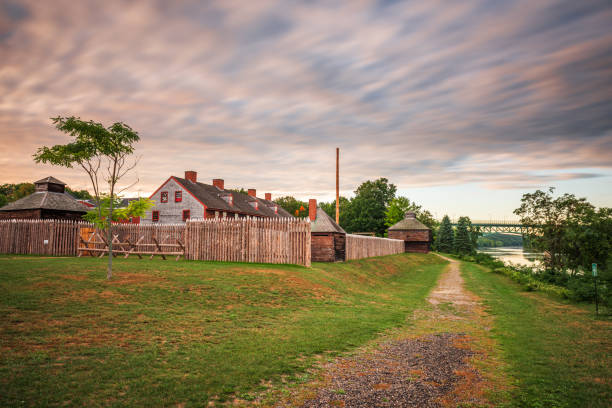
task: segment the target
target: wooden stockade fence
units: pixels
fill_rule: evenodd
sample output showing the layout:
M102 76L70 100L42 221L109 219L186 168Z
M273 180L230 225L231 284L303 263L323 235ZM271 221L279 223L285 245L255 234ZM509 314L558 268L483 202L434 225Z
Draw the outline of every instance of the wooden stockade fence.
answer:
M85 222L50 220L2 220L0 223L0 253L9 254L17 254L63 256L76 256L78 251L78 237L80 228L91 225Z
M396 254L404 252L405 246L404 241L402 240L374 237L360 235L346 234L346 260L351 260L377 256Z
M130 224L115 224L113 228L113 255L128 258L131 254L141 259L143 255L151 257L160 256L164 259L168 256L176 256L177 261L181 256L185 256L185 247L184 242L185 224L168 224L152 225ZM97 230L91 226L81 228L79 239L79 256L97 256L101 257L108 253L108 238L105 232Z
M310 266L311 253L310 242L310 225L307 221L296 219L218 219L214 220L191 220L184 224L117 224L113 226L113 252L115 256L136 256L140 258L144 256L169 256L184 257L191 260L207 260L270 263L284 263ZM12 220L0 222L0 253L11 254L27 254L77 256L103 256L108 250L106 234L95 229L93 225L85 222L50 220Z
M310 266L311 259L310 223L305 220L293 219L228 219L206 220L191 220L186 223L186 259L247 262L295 264ZM217 243L211 246L211 242Z

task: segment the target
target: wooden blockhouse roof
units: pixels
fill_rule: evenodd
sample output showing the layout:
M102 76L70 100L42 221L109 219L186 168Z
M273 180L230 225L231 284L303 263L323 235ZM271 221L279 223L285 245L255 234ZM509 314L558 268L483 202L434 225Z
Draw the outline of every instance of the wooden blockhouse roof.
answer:
M61 193L46 191L37 191L30 195L8 204L0 209L0 211L11 211L35 209L43 209L63 211L83 212L84 213L91 209L79 202L73 197L66 193Z
M395 224L388 229L391 230L430 230L429 228L416 219L416 214L413 212L407 212L404 219Z
M316 212L316 219L313 221L311 221L311 232L316 233L323 233L328 232L341 233L345 234L345 232L321 207L317 207Z

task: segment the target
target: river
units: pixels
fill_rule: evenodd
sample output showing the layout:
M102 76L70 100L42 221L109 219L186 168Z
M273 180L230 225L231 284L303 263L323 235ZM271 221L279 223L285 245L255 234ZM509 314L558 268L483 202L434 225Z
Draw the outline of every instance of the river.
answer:
M523 247L497 247L495 248L479 248L477 252L485 253L506 263L510 263L515 264L529 266L536 266L539 260L544 256L540 253L525 251Z

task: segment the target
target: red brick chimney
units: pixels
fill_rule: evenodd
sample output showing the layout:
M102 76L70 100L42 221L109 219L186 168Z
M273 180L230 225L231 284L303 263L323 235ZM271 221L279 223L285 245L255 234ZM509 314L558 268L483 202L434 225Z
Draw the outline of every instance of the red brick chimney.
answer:
M213 179L212 181L214 186L222 190L224 189L224 180L222 179Z
M270 193L265 193L265 200L270 201L272 201L272 194Z
M193 171L185 171L185 179L194 183L198 182L197 181L197 172Z
M310 199L309 202L309 217L311 221L315 221L316 219L317 204L317 200L315 199Z
M256 189L248 189L248 195L254 197L256 197Z

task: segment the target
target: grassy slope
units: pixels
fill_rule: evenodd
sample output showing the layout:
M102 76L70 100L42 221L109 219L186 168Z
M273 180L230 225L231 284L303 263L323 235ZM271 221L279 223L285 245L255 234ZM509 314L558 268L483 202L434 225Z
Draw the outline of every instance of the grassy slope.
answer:
M118 259L115 263L115 280L105 281L105 261L88 258L0 258L0 406L26 405L155 406L183 403L201 405L208 400L236 395L247 399L262 386L262 380L277 381L285 376L292 378L303 374L320 354L333 354L361 344L388 328L404 323L406 315L421 305L445 264L434 255L403 254L394 256L336 264L316 264L310 269L294 266Z
M521 291L520 287L502 275L494 274L479 266L471 263L462 263L462 270L468 289L483 298L483 302L496 320L492 334L500 343L510 367L510 375L517 380L513 405L527 407L608 407L612 402L612 341L612 323L595 320L593 314L577 307L559 302L540 294Z

